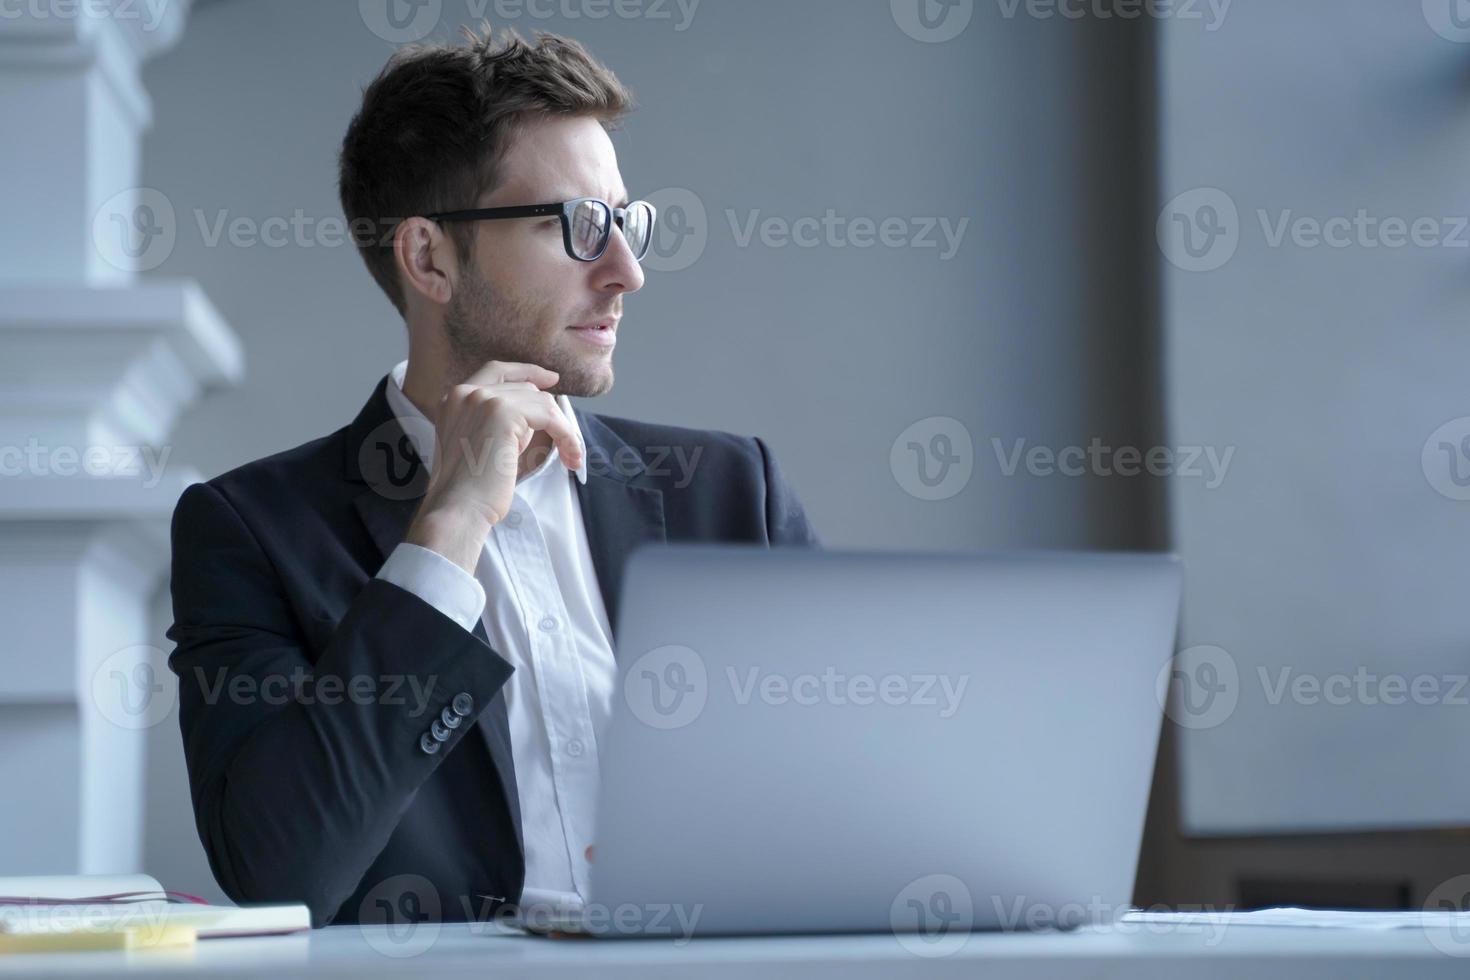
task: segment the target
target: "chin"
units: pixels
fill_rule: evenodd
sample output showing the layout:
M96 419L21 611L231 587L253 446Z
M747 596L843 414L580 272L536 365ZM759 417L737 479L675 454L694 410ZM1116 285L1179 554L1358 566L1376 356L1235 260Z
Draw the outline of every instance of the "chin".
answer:
M560 376L558 383L549 390L551 394L580 398L591 398L606 394L612 389L614 382L614 373L610 364L605 362L599 365L587 365L564 369L557 369Z

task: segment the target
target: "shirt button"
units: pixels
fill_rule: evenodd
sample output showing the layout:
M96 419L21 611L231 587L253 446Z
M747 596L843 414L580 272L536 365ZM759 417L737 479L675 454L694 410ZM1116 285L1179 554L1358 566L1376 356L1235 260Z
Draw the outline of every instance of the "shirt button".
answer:
M544 632L551 632L557 629L558 623L557 619L550 616L546 616L539 621L539 628Z
M584 751L584 743L579 739L570 739L566 744L566 749L569 755L576 757L580 757Z
M522 516L520 512L513 510L506 515L504 522L510 529L518 528L522 522Z
M467 692L461 692L456 694L451 703L452 710L457 714L464 716L468 716L473 709L474 703L472 696Z
M419 746L424 753L432 755L440 751L441 743L433 738L430 733L426 732L421 735L419 742Z

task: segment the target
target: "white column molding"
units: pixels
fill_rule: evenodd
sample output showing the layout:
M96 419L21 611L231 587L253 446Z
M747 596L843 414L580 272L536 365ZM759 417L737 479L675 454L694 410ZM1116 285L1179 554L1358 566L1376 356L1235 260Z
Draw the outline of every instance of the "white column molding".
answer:
M154 110L141 81L141 63L180 40L189 0L26 0L0 5L0 149L3 263L0 267L0 607L11 641L0 648L0 784L12 787L8 819L20 832L0 841L0 865L10 874L114 873L142 870L146 729L168 718L174 692L150 621L151 601L168 566L170 515L181 491L198 476L174 459L168 439L182 411L210 388L238 382L244 370L240 341L195 282L138 278L159 264L133 261L127 236L154 224L149 195L140 185L140 145Z
M0 131L8 135L0 144L0 172L8 175L0 194L6 220L7 260L0 268L0 282L73 281L80 272L87 281L129 281L133 272L92 247L93 220L115 196L137 187L140 138L152 122L152 105L140 81L143 60L170 47L180 37L191 0L26 0L0 5Z

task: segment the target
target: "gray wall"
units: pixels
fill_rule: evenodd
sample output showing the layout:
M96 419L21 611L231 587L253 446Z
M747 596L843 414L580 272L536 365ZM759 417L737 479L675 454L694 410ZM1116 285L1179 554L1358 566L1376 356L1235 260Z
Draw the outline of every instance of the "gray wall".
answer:
M1191 480L1174 484L1176 542L1188 568L1183 647L1204 644L1223 691L1206 712L1203 690L1194 688L1201 712L1180 735L1186 830L1211 834L1462 825L1470 818L1470 783L1461 777L1470 661L1465 615L1465 542L1470 534L1470 504L1437 491L1457 492L1435 431L1470 414L1464 367L1470 357L1466 159L1470 157L1470 45L1445 39L1450 4L1296 0L1289 4L1236 4L1214 34L1177 21L1162 25L1164 202L1202 187L1225 192L1239 219L1217 208L1225 232L1192 272L1172 233L1166 236L1168 417L1172 442L1237 449L1227 479L1215 490ZM1349 231L1345 247L1270 240L1282 218L1355 218L1361 208L1373 219L1434 219L1423 235L1451 237L1446 245L1394 247L1376 231ZM1195 221L1204 198L1197 196L1164 211ZM1393 678L1409 686L1422 677L1422 705ZM1448 438L1457 445L1470 426L1463 421Z
M904 32L885 0L703 0L685 31L669 20L497 18L493 23L567 33L584 42L636 91L641 107L615 142L631 193L687 188L704 208L706 246L686 268L650 271L646 287L627 302L613 393L581 408L767 437L829 547L1144 547L1161 542L1156 492L1146 480L1006 473L991 441L1057 450L1091 441L1148 446L1154 441L1154 309L1150 154L1137 150L1152 113L1145 29L1006 15L996 3L975 3L971 22L952 40L927 44ZM147 69L158 122L146 145L144 180L168 196L178 217L178 246L156 275L198 278L243 338L249 374L240 389L208 398L178 427L173 456L209 475L344 426L406 346L403 327L348 247L207 247L195 218L336 217L335 152L360 93L392 49L365 27L355 0L220 0L197 9L182 45ZM740 246L729 219L821 217L829 208L846 218L968 221L955 255L940 247ZM149 868L178 887L205 888L181 779L174 720L155 733ZM912 425L936 416L957 419L974 450L936 500L916 482L912 456L894 441ZM446 0L439 37L468 20L464 0ZM688 246L653 264L684 264Z

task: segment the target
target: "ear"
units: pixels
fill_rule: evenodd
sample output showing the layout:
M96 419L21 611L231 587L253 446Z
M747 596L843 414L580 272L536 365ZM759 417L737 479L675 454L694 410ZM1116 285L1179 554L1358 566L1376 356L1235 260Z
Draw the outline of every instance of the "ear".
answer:
M394 229L393 243L395 263L405 294L415 294L432 303L447 304L452 297L457 280L458 270L454 245L438 224L423 217L413 217L402 220Z

